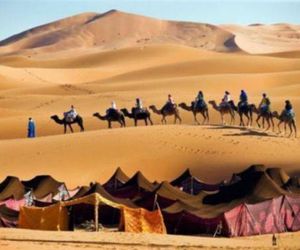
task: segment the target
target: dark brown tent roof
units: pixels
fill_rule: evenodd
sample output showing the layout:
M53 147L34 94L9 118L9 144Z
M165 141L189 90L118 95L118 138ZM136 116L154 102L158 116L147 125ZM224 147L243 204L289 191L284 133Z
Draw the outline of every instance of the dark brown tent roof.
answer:
M216 191L218 190L221 183L216 184L212 184L206 183L202 181L196 177L191 174L190 169L186 169L181 175L169 183L174 186L181 187L182 187L184 192L191 194L197 194L201 191Z
M76 195L73 199L78 198L80 198L94 193L98 193L99 194L103 197L107 199L116 203L122 204L133 208L137 206L131 201L127 199L118 198L113 196L105 190L105 188L99 183L95 183L90 187L89 187L87 191L84 194L84 191L82 191L82 195L81 197ZM84 189L86 190L86 186Z
M123 186L124 187L129 187L131 186L141 188L146 191L154 191L155 187L155 185L148 180L139 170L135 175L128 180Z
M8 176L4 181L0 183L0 200L5 200L9 198L13 198L17 200L19 200L23 198L25 191L25 189L23 185L20 180L16 177L10 176Z
M187 168L182 174L170 182L171 185L176 186L180 186L183 181L187 179L192 177L192 175L189 168Z
M283 187L288 181L290 177L289 176L283 169L279 168L268 168L266 171L267 173L270 177L278 186Z
M38 199L40 199L46 196L51 193L52 195L56 195L59 191L58 188L62 185L66 185L62 182L60 182L54 179L52 176L48 175L39 175L30 180L26 181L22 181L23 185L28 189L32 189L33 191L34 196Z
M206 196L202 201L207 204L211 204L228 203L235 200L241 199L247 202L252 203L258 202L269 199L274 198L286 193L286 191L279 187L265 172L257 171L248 171L242 174L241 180L231 185L225 186L220 187L220 191L218 193Z
M109 179L108 181L103 184L103 187L108 191L114 191L122 186L129 180L129 177L124 173L120 167L118 167L115 172Z

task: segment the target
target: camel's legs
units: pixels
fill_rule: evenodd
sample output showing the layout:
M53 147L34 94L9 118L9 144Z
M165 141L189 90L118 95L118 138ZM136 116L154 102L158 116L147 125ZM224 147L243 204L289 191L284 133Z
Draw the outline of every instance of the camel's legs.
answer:
M64 125L64 134L66 134L67 129L67 125L65 123Z
M297 136L297 130L296 125L294 119L291 123L292 127L294 128L295 136L296 138Z
M200 124L198 120L197 121L197 116L196 112L193 112L194 118L195 123L199 125Z
M224 120L224 115L225 114L221 113L221 117L222 125L225 125Z
M165 116L163 115L162 121L161 119L162 124L167 124L167 122Z
M71 125L72 124L68 124L69 127L71 132L73 133L73 129Z
M230 125L233 125L234 123L234 111L231 111L230 113L231 117L231 121Z
M242 113L239 113L240 119L240 126L244 126L243 115Z
M278 126L277 124L279 133L281 133L280 124L281 126L282 121L279 121Z
M151 125L153 125L153 123L150 117L150 115L148 118Z
M208 110L206 110L207 124L209 123L209 115Z
M262 126L260 124L259 121L261 117L261 115L259 114L256 120L256 122L259 128Z
M148 126L148 122L146 117L144 120L145 121L145 125Z
M272 130L274 133L275 130L274 123L272 115L270 118L272 126Z
M111 121L109 119L108 124L108 128L111 128Z
M137 126L137 119L134 119L134 125Z
M267 126L266 130L269 130L270 126L270 122L268 117L266 120L267 121L268 127Z
M288 122L289 127L290 129L290 133L288 137L290 137L291 136L293 131L292 126L290 122Z

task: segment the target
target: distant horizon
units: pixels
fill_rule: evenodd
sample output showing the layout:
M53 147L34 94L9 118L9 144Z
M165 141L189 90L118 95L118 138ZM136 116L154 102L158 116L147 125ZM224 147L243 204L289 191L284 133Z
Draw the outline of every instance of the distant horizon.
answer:
M300 0L285 1L275 0L207 0L0 0L0 18L1 24L0 37L0 41L29 29L72 16L88 12L103 13L107 12L113 9L124 12L165 20L184 21L213 24L217 25L222 24L235 24L240 25L263 24L277 24L279 23L300 24Z

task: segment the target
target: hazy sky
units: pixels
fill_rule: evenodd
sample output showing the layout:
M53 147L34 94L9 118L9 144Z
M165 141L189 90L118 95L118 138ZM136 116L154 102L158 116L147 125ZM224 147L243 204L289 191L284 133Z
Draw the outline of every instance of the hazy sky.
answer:
M275 23L284 22L300 24L300 0L0 0L0 40L30 28L36 26L62 18L72 15L84 12L105 12L111 9L117 9L123 11L165 19L174 20L185 20L189 21L213 23L213 24L228 23L246 24L255 23Z

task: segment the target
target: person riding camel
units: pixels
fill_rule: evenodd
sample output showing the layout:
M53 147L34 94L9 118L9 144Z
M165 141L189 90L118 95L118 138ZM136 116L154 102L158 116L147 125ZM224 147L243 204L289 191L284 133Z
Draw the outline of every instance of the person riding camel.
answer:
M204 107L206 104L204 100L204 96L202 91L199 91L197 97L196 96L194 103L194 107L192 108L196 109L198 107Z
M135 108L134 109L135 111L133 112L139 113L144 111L141 99L140 98L136 98Z
M291 102L288 100L286 100L285 103L285 109L283 111L285 115L289 118L294 118L295 116L295 115Z
M140 110L144 109L143 108L142 102L140 98L136 98L136 108Z
M266 93L263 93L262 97L263 95L263 97L259 106L259 111L260 109L261 113L266 113L271 112L270 108L270 104L271 104L270 100L267 96Z
M170 108L170 109L174 108L176 104L175 103L175 102L171 94L169 94L168 97L168 99L165 105L166 108Z
M248 97L245 91L243 90L242 89L240 95L239 100L240 100L238 104L239 109L240 108L245 105L245 107L248 103Z
M74 121L78 114L77 113L74 106L72 105L71 104L71 109L68 111L64 113L64 117L68 120L70 121Z
M225 91L225 94L220 105L225 107L230 106L231 98L230 93L227 91Z
M117 109L116 102L114 101L111 102L111 107L110 108L106 110L106 114L108 114L112 112L117 112L118 110Z

